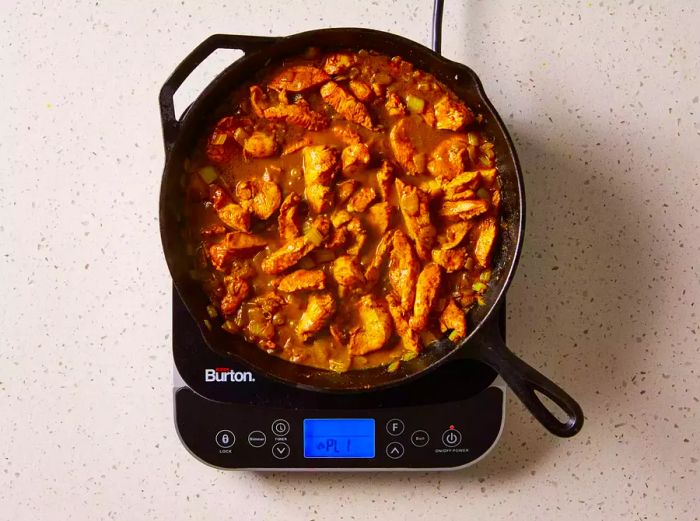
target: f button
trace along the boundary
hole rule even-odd
[[[388,434],[395,436],[399,436],[404,432],[405,426],[403,421],[399,419],[392,419],[387,422],[386,427]]]

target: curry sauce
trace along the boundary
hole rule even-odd
[[[492,144],[480,133],[480,117],[430,74],[416,69],[408,61],[367,51],[322,52],[312,49],[261,72],[256,80],[238,88],[214,115],[214,120],[185,164],[187,184],[187,239],[193,255],[193,273],[210,298],[208,327],[218,327],[245,338],[271,354],[296,363],[338,371],[386,365],[393,371],[401,361],[413,358],[443,334],[455,342],[467,334],[466,311],[481,302],[489,280],[491,258],[498,231],[500,191]]]

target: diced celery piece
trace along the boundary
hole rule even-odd
[[[412,113],[416,113],[418,114],[423,112],[425,105],[425,101],[421,98],[408,94],[406,97],[406,103],[408,108]]]
[[[472,288],[475,292],[480,293],[482,293],[486,290],[487,286],[482,282],[478,281],[473,283]]]
[[[205,183],[210,184],[218,178],[218,172],[214,167],[210,166],[206,166],[199,169],[198,173]]]

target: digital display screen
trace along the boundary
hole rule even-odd
[[[304,433],[304,458],[375,458],[375,419],[304,419],[303,425]]]

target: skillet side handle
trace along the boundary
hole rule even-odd
[[[495,327],[484,327],[491,332],[480,335],[478,340],[479,358],[498,372],[511,389],[539,422],[551,433],[560,437],[572,437],[580,431],[584,422],[584,415],[582,409],[578,403],[560,387],[516,356],[506,345]],[[537,395],[535,390],[546,396],[559,406],[567,415],[567,420],[563,422],[553,415]]]
[[[179,132],[179,122],[175,115],[175,111],[173,98],[175,93],[189,75],[213,52],[218,49],[238,49],[246,53],[256,50],[277,40],[277,38],[239,35],[215,34],[206,39],[193,50],[175,69],[161,88],[159,95],[159,101],[164,143],[166,155],[170,152]]]

